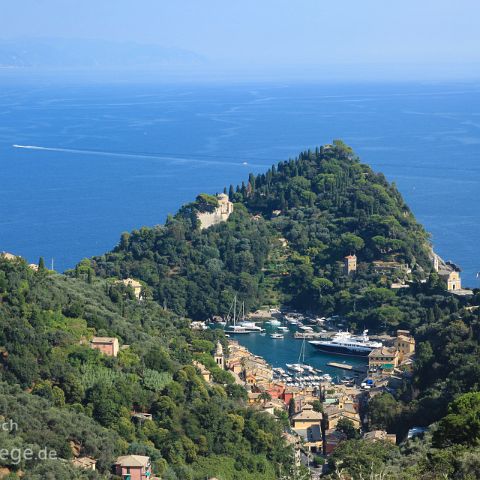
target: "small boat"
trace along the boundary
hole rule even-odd
[[[277,329],[283,332],[287,332],[288,331],[288,327],[284,326],[281,326],[277,327]]]
[[[280,326],[281,324],[282,323],[278,320],[276,319],[272,319],[265,322],[266,323],[272,326]]]
[[[288,369],[295,372],[299,373],[303,373],[304,371],[302,367],[298,364],[286,364],[287,369]]]
[[[283,334],[277,333],[272,333],[270,336],[271,338],[276,339],[282,339],[284,338]]]
[[[259,326],[254,323],[254,322],[247,321],[243,321],[238,324],[242,327],[243,327],[253,333],[258,333],[262,332],[263,329]]]
[[[304,331],[305,332],[313,332],[313,328],[309,326],[300,326],[300,330]]]

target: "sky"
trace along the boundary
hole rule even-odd
[[[373,75],[410,76],[427,77],[432,74],[469,78],[480,72],[480,31],[477,24],[480,17],[480,2],[476,0],[403,0],[399,2],[384,0],[250,0],[235,1],[219,0],[0,0],[0,38],[41,37],[91,39],[152,44],[190,50],[202,55],[212,69],[279,72],[283,71],[311,73],[332,69],[346,76],[353,70],[369,72]]]

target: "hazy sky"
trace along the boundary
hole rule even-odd
[[[474,0],[305,0],[15,0],[1,0],[0,19],[0,37],[8,39],[27,36],[87,38],[148,43],[184,48],[199,53],[216,65],[241,65],[258,68],[293,69],[304,66],[314,70],[321,65],[369,64],[377,69],[392,68],[399,71],[418,68],[418,72],[428,72],[431,65],[451,73],[457,70],[468,74],[472,64],[480,64],[480,30],[477,25],[480,18],[480,0]]]

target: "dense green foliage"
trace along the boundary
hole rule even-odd
[[[124,235],[114,251],[92,261],[92,265],[98,275],[140,278],[150,286],[154,299],[181,315],[196,319],[227,313],[236,292],[249,309],[264,304],[289,303],[298,307],[328,314],[335,312],[347,314],[355,311],[355,322],[373,326],[420,323],[420,314],[412,317],[410,303],[387,288],[391,279],[408,277],[400,265],[408,264],[413,271],[412,278],[425,276],[431,269],[428,253],[428,236],[414,218],[395,186],[360,162],[342,142],[336,140],[335,145],[302,153],[297,159],[280,163],[259,176],[250,175],[248,185],[230,189],[230,196],[235,205],[235,210],[229,221],[203,230],[199,230],[196,214],[212,201],[208,196],[199,196],[195,202],[182,208],[177,215],[168,219],[164,227],[146,228]],[[373,269],[372,260],[396,261],[400,267],[388,279]],[[343,256],[354,253],[359,257],[359,269],[354,279],[343,274]]]
[[[212,356],[218,334],[211,332],[194,334],[188,327],[188,323],[149,300],[139,302],[121,285],[94,278],[86,272],[79,272],[79,279],[43,271],[33,272],[22,260],[8,261],[0,259],[0,319],[1,373],[4,383],[0,385],[0,415],[18,423],[18,429],[9,433],[9,444],[54,450],[61,459],[72,459],[72,445],[77,445],[80,454],[98,458],[98,471],[90,476],[97,478],[109,472],[115,456],[126,452],[150,455],[154,463],[154,470],[170,479],[203,479],[206,471],[225,479],[250,478],[270,480],[276,477],[275,468],[288,469],[291,464],[290,451],[283,445],[282,428],[272,417],[246,409],[244,405],[244,391],[235,387],[228,372],[212,372],[221,383],[207,384],[192,365],[192,359],[199,358],[208,365],[214,364]],[[17,464],[2,461],[3,465],[16,469],[25,469],[31,477],[46,470],[57,479],[73,468],[63,462],[28,461]],[[116,336],[124,347],[116,358],[103,355],[89,347],[88,339],[95,333],[101,336]],[[140,421],[130,415],[134,411],[153,413],[153,420]]]
[[[405,376],[402,386],[371,398],[366,408],[370,429],[385,429],[403,442],[410,426],[431,427],[423,440],[408,441],[399,447],[383,442],[370,443],[359,439],[359,434],[347,420],[337,426],[349,438],[331,456],[332,478],[389,478],[406,480],[448,478],[467,480],[480,477],[480,395],[480,308],[480,293],[461,298],[446,292],[444,284],[432,270],[427,234],[414,218],[395,186],[360,162],[349,148],[338,140],[332,145],[301,153],[298,158],[277,165],[227,192],[236,209],[226,222],[201,230],[196,213],[212,211],[218,204],[217,198],[203,193],[162,225],[122,234],[118,247],[102,256],[81,261],[67,276],[48,272],[43,262],[36,273],[21,260],[7,261],[0,258],[0,416],[19,422],[18,432],[0,432],[5,446],[48,448],[67,461],[75,450],[98,459],[98,471],[88,474],[92,479],[106,476],[115,456],[129,452],[149,455],[164,479],[198,480],[212,475],[222,479],[272,479],[291,474],[292,458],[282,439],[283,422],[245,408],[245,389],[233,383],[233,377],[216,366],[212,356],[219,332],[191,332],[188,320],[227,314],[236,293],[249,311],[262,305],[288,304],[325,315],[340,314],[351,329],[369,327],[377,331],[408,327],[414,333],[418,346],[412,377]],[[1,460],[0,465],[26,471],[26,478],[82,478],[69,462],[24,461],[18,464]],[[123,347],[117,358],[107,357],[88,347],[92,335],[117,337]],[[142,302],[137,300],[132,289],[116,282],[130,276],[143,282]],[[355,253],[358,259],[358,271],[348,276],[343,269],[344,256]],[[197,359],[211,371],[213,383],[206,383],[191,363]],[[134,419],[132,411],[153,413],[153,421]],[[394,262],[387,269],[375,268],[374,261]],[[392,282],[408,282],[408,288],[391,289]]]

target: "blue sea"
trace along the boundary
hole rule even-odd
[[[341,138],[352,146],[364,162],[385,173],[388,179],[395,182],[415,214],[431,233],[436,252],[462,266],[464,284],[478,287],[480,228],[480,86],[471,84],[405,84],[317,85],[297,84],[219,85],[77,84],[13,82],[11,78],[0,80],[0,249],[21,255],[33,262],[42,256],[59,271],[70,268],[81,259],[110,250],[117,242],[121,232],[161,223],[183,203],[191,200],[200,192],[221,192],[225,185],[236,184],[247,178],[249,172],[262,172],[272,164],[296,155],[301,150],[330,142],[334,138]]]

